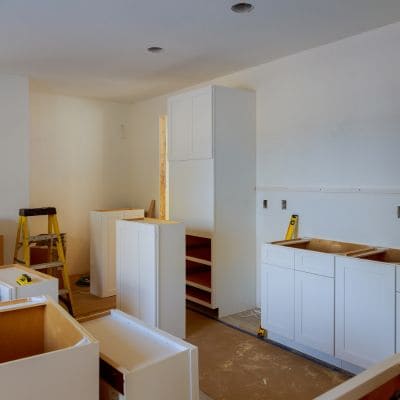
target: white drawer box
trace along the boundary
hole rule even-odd
[[[29,297],[44,295],[49,295],[54,301],[58,302],[58,279],[26,267],[14,264],[1,267],[0,270],[0,301],[7,301]],[[28,274],[32,279],[32,284],[21,286],[16,283],[16,279],[23,274]]]
[[[294,250],[291,248],[283,246],[271,244],[264,244],[262,248],[262,263],[267,264],[294,269]]]
[[[101,398],[108,399],[131,400],[198,400],[199,396],[198,375],[198,357],[197,348],[186,342],[162,331],[152,327],[135,318],[117,310],[112,310],[110,314],[84,322],[81,324],[100,341],[101,366],[100,372],[103,382],[101,388]]]
[[[295,270],[311,273],[318,275],[329,277],[334,277],[335,256],[331,254],[326,254],[312,251],[296,249],[295,252]]]
[[[0,304],[0,375],[1,399],[24,400],[99,400],[99,344],[90,334],[61,307],[50,299],[42,296]]]

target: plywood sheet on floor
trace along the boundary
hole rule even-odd
[[[348,379],[348,375],[330,369],[298,355],[234,329],[193,311],[187,310],[187,340],[199,348],[199,359],[200,389],[214,400],[263,400],[272,399],[281,400],[294,399],[299,400],[311,399]]]
[[[234,314],[219,319],[223,322],[231,326],[236,327],[242,330],[251,334],[256,335],[260,326],[261,318],[261,310],[259,308],[251,309],[240,313]]]
[[[71,276],[71,287],[74,298],[75,309],[75,313],[77,317],[81,316],[88,315],[107,310],[111,309],[116,308],[116,296],[101,298],[90,294],[90,288],[77,286],[75,282],[80,278],[80,274],[76,276]]]

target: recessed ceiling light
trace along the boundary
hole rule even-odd
[[[154,46],[150,46],[152,47],[148,47],[147,50],[152,53],[159,53],[163,51],[163,48],[162,47]]]
[[[233,5],[232,4],[231,10],[236,13],[247,13],[253,10],[254,8],[254,6],[250,3],[244,2],[240,2]]]

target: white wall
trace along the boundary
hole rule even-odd
[[[257,172],[258,198],[257,218],[258,228],[257,250],[263,241],[283,238],[290,215],[294,211],[300,214],[300,234],[400,247],[400,222],[396,213],[396,205],[400,205],[400,194],[388,195],[383,192],[365,194],[297,192],[298,187],[393,188],[400,193],[400,158],[398,154],[400,147],[400,53],[397,48],[400,41],[400,22],[369,32],[217,79],[211,83],[234,87],[249,88],[257,91]],[[135,193],[142,199],[157,196],[158,172],[158,131],[157,126],[158,116],[166,112],[166,96],[132,105],[133,131],[135,146],[132,150],[134,157],[140,157],[140,168],[134,171]],[[288,211],[280,210],[280,199],[288,200]],[[272,186],[285,186],[289,191],[264,190]],[[260,204],[263,198],[269,199],[269,209],[263,210]],[[140,175],[146,170],[146,182]]]
[[[27,78],[0,75],[0,194],[0,234],[5,234],[5,262],[9,264],[12,260],[19,208],[28,207],[29,203],[29,86]]]
[[[129,105],[89,100],[85,99],[37,93],[31,93],[31,139],[30,143],[31,161],[30,180],[31,184],[30,201],[31,207],[56,206],[61,230],[67,233],[67,259],[71,274],[88,272],[89,268],[89,211],[95,209],[114,208],[132,206],[131,155],[129,131]],[[35,229],[40,232],[46,229],[45,219],[35,225]]]

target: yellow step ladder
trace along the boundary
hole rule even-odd
[[[46,270],[53,276],[61,275],[62,281],[59,292],[59,298],[67,307],[71,315],[74,315],[74,308],[73,299],[63,245],[58,223],[56,209],[55,207],[45,207],[43,208],[25,208],[19,210],[19,216],[18,227],[14,255],[14,262],[36,270]],[[29,231],[28,218],[36,216],[48,216],[48,230],[47,234],[42,234],[31,236]],[[37,243],[45,243],[48,247],[48,262],[44,263],[31,265],[30,252],[31,246]],[[53,260],[52,251],[55,245],[57,252],[57,260]],[[22,248],[22,259],[18,259],[18,254]]]

